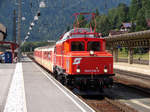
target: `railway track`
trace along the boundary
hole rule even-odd
[[[85,96],[83,97],[79,96],[80,98],[81,99],[94,109],[96,112],[137,112],[137,111],[127,106],[126,105],[119,102],[113,99],[111,99],[105,96]]]
[[[102,96],[79,96],[80,98],[81,99],[89,105],[94,109],[95,109],[96,112],[138,112],[138,111],[117,100],[118,99],[122,99],[118,94],[117,92],[113,91],[115,94],[112,93],[108,91],[107,90],[107,94]],[[114,85],[118,86],[118,91],[119,89],[119,87],[123,87],[127,89],[124,90],[127,90],[132,93],[134,91],[136,93],[138,93],[143,96],[146,96],[150,97],[150,91],[148,91],[148,88],[142,88],[139,86],[131,86],[132,82],[130,82],[130,83],[124,80],[119,80],[119,84],[117,79],[116,81],[115,79],[115,83]],[[149,77],[144,75],[142,76],[144,77],[140,76],[133,75],[132,77],[140,78],[142,77],[142,79],[148,80],[150,80],[146,78]],[[124,73],[128,74],[125,72],[124,72]],[[131,74],[127,75],[130,76],[130,75]],[[122,91],[121,89],[120,91]]]

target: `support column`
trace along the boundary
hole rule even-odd
[[[118,62],[118,48],[113,48],[113,58],[114,62]]]
[[[128,62],[129,64],[133,64],[133,48],[129,48],[128,53]]]
[[[19,46],[18,49],[18,62],[22,61],[21,60],[21,14],[22,4],[22,0],[18,0],[18,26],[17,24],[18,28],[17,26],[18,31],[17,32],[18,46]]]

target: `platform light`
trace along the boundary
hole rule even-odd
[[[29,30],[32,30],[32,27],[29,27]]]
[[[39,7],[41,8],[45,8],[46,6],[45,2],[43,1],[41,1]]]
[[[23,22],[24,21],[27,19],[24,17],[21,18]]]
[[[29,37],[30,36],[26,36],[25,39],[28,39]]]
[[[32,28],[35,24],[33,21],[31,24]]]
[[[38,20],[38,16],[34,16],[34,19],[35,21]]]
[[[30,35],[30,32],[26,33],[29,35]]]

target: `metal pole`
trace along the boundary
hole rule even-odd
[[[17,35],[19,48],[18,46],[18,62],[22,61],[21,60],[21,47],[20,49],[21,45],[21,10],[22,4],[22,0],[18,0],[18,30]]]
[[[16,10],[14,10],[14,14],[13,23],[13,40],[12,40],[15,44],[16,42]]]
[[[150,65],[150,46],[149,48],[149,67]]]

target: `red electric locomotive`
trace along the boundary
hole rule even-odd
[[[55,46],[49,47],[44,47],[35,49],[34,56],[36,61],[52,72],[53,72],[55,77],[61,82],[66,85],[69,85],[72,89],[76,88],[81,91],[88,92],[100,92],[102,91],[104,87],[108,87],[112,86],[113,82],[112,76],[114,76],[113,69],[113,59],[112,54],[108,53],[105,49],[105,40],[98,35],[100,34],[87,28],[75,28],[65,33],[61,38],[56,44]]]

